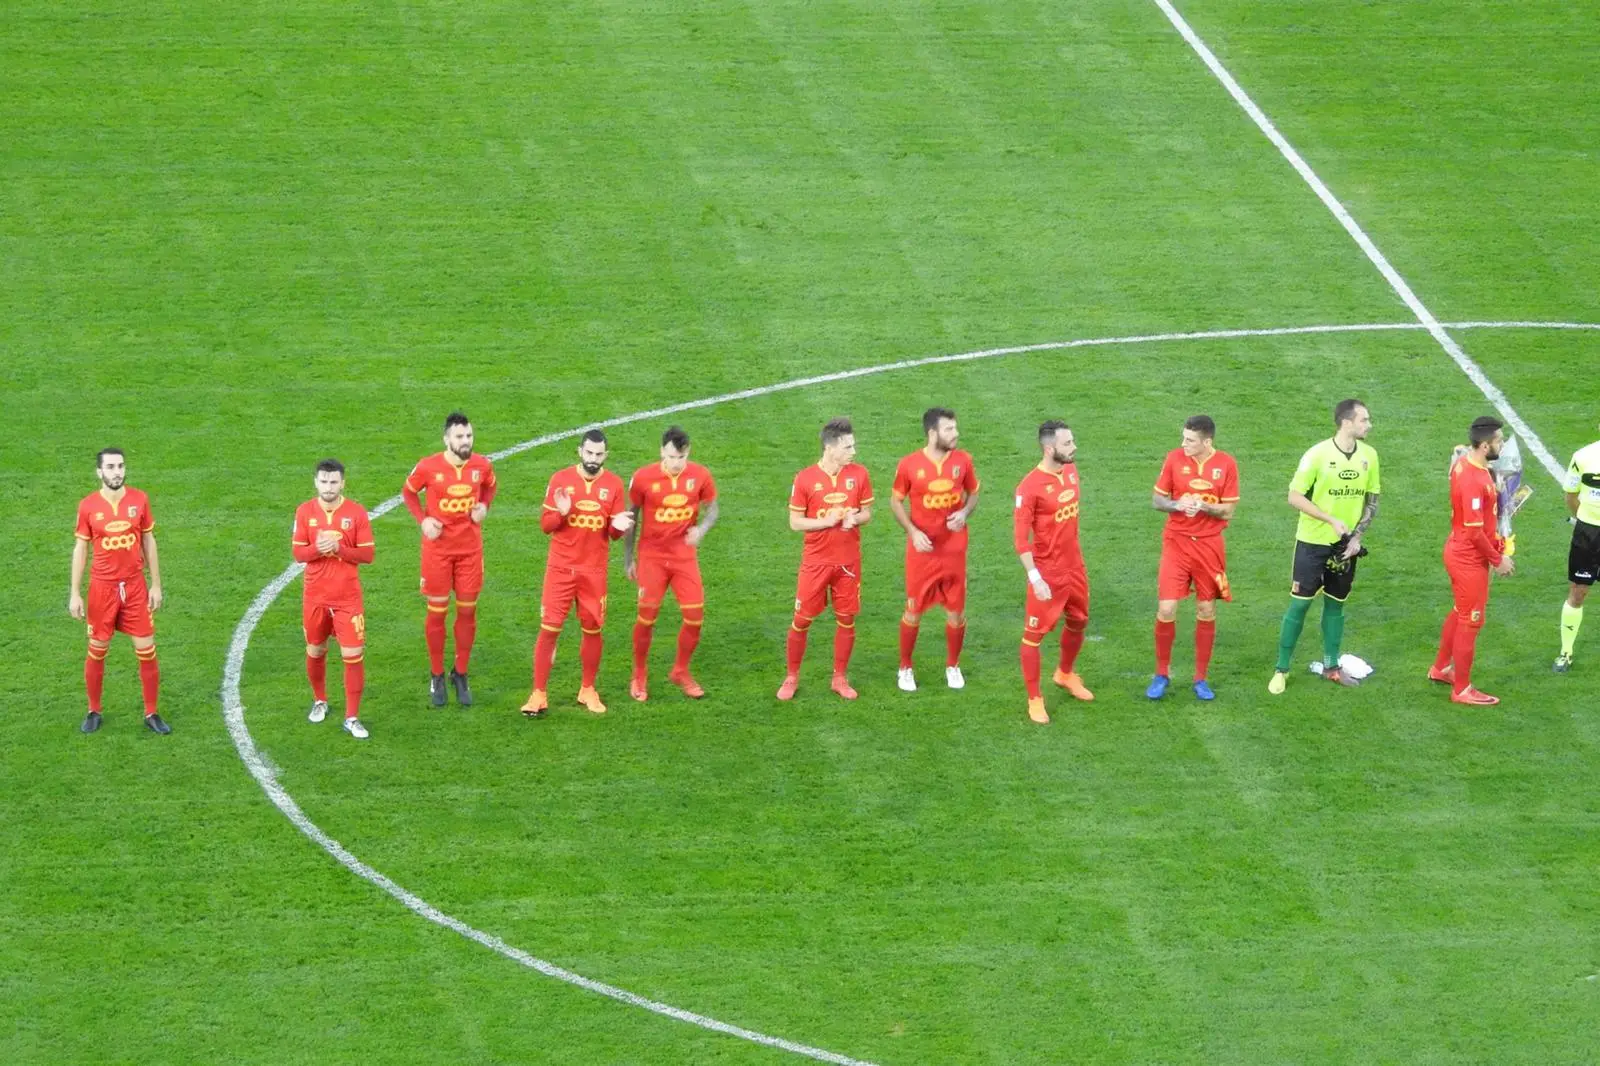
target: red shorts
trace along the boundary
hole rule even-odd
[[[835,616],[854,616],[860,614],[860,576],[858,567],[821,564],[802,564],[799,571],[795,604],[795,610],[798,615],[810,619],[820,616],[831,598]]]
[[[453,591],[458,602],[466,601],[469,605],[476,602],[484,584],[484,561],[482,552],[465,555],[446,554],[429,550],[429,542],[424,540],[421,557],[421,593],[426,597],[446,597]]]
[[[937,605],[953,613],[961,613],[965,609],[967,586],[966,557],[962,554],[943,555],[910,551],[906,558],[906,612],[919,615]]]
[[[353,602],[329,603],[318,601],[304,601],[303,606],[303,628],[307,644],[311,646],[323,646],[333,635],[341,647],[364,647],[365,622],[362,602],[357,600]]]
[[[605,571],[576,570],[568,567],[547,567],[541,595],[540,619],[542,628],[559,632],[575,601],[581,627],[592,632],[603,628],[606,610],[607,592],[607,575]]]
[[[1158,599],[1163,600],[1181,600],[1187,598],[1192,588],[1198,601],[1231,600],[1231,591],[1226,572],[1226,554],[1224,538],[1220,535],[1197,537],[1185,535],[1164,535],[1158,575]]]
[[[89,639],[101,642],[109,641],[117,630],[138,638],[154,636],[153,620],[148,603],[148,589],[143,576],[125,581],[90,580],[86,602],[86,620]]]
[[[1046,601],[1037,600],[1030,582],[1026,585],[1025,608],[1025,632],[1041,636],[1050,632],[1064,615],[1070,627],[1081,629],[1088,621],[1089,599],[1089,587],[1086,570],[1079,568],[1063,576],[1044,575],[1044,582],[1051,587],[1052,597]]]
[[[1443,556],[1446,569],[1451,581],[1454,610],[1459,620],[1471,626],[1482,626],[1485,617],[1490,585],[1490,569],[1474,551],[1470,555],[1458,554],[1447,547]]]
[[[636,578],[639,588],[638,598],[641,608],[660,608],[670,588],[680,607],[696,608],[704,605],[704,590],[697,557],[678,558],[641,556],[636,561]]]

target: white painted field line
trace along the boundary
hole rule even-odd
[[[1561,482],[1563,469],[1529,425],[1517,413],[1506,396],[1489,380],[1480,366],[1454,340],[1341,203],[1222,64],[1169,0],[1153,0],[1226,90],[1292,166],[1353,239],[1421,324],[1480,390],[1527,445],[1552,477]]]
[[[272,802],[294,826],[348,870],[384,891],[416,914],[538,972],[595,993],[696,1026],[817,1060],[847,1066],[873,1066],[865,1061],[764,1034],[660,1002],[584,976],[534,956],[441,911],[355,856],[311,821],[278,780],[278,769],[257,747],[247,726],[241,692],[243,666],[252,633],[274,601],[304,570],[299,563],[286,568],[256,596],[235,628],[226,660],[221,694],[226,727],[244,764]],[[496,462],[538,446],[577,436],[589,429],[621,425],[695,409],[821,384],[900,370],[1019,354],[1102,346],[1259,337],[1423,330],[1421,323],[1402,322],[1161,333],[1052,342],[912,359],[780,382],[620,416],[536,437],[491,454]],[[1456,324],[1451,328],[1514,328],[1600,329],[1600,324],[1519,322],[1515,323],[1476,322]],[[370,516],[375,520],[401,504],[398,494],[372,508]]]

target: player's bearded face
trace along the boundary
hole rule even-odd
[[[1075,456],[1076,450],[1075,440],[1070,432],[1063,435],[1058,435],[1052,450],[1052,457],[1054,462],[1064,465],[1072,462]]]
[[[317,474],[315,480],[315,486],[318,497],[324,504],[331,504],[336,502],[342,494],[344,479],[342,475],[333,471],[322,471]]]
[[[935,444],[942,451],[949,452],[955,448],[959,438],[957,423],[951,419],[940,423],[938,428],[935,432]]]
[[[586,442],[579,450],[580,465],[585,475],[592,478],[598,475],[603,467],[607,452],[606,445],[593,442]]]
[[[445,443],[448,450],[457,458],[463,461],[471,457],[473,451],[474,433],[470,425],[466,426],[455,426],[445,435]]]
[[[113,456],[107,458],[97,471],[99,477],[105,488],[114,491],[123,487],[125,480],[125,461],[120,457]]]
[[[1485,457],[1488,462],[1492,462],[1500,458],[1504,442],[1504,437],[1503,432],[1497,431],[1494,437],[1489,443],[1489,447]]]

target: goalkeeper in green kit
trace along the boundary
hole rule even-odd
[[[1380,490],[1380,471],[1377,453],[1363,441],[1371,427],[1371,415],[1361,400],[1345,399],[1334,406],[1335,435],[1312,446],[1301,459],[1289,486],[1288,503],[1299,512],[1291,588],[1291,602],[1282,622],[1277,663],[1267,691],[1275,695],[1284,693],[1293,654],[1314,598],[1322,594],[1323,677],[1341,685],[1353,686],[1358,682],[1339,667],[1345,604],[1352,588],[1359,558],[1366,553],[1361,539],[1377,515]]]

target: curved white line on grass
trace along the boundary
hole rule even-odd
[[[247,727],[241,696],[242,669],[252,633],[272,603],[304,569],[299,563],[285,569],[257,595],[236,627],[227,656],[221,693],[226,726],[244,764],[272,802],[293,825],[347,869],[385,892],[416,914],[538,972],[609,998],[702,1028],[839,1066],[873,1066],[865,1061],[758,1032],[666,1004],[584,976],[530,954],[441,911],[355,856],[316,825],[278,781],[278,772],[257,747]],[[1183,341],[1346,333],[1426,330],[1421,322],[1404,322],[1163,333],[1042,343],[906,360],[791,380],[611,418],[544,435],[491,454],[496,461],[597,428],[616,426],[739,400],[892,371],[1020,354],[1089,347]],[[1508,328],[1600,330],[1600,324],[1520,322],[1471,322],[1446,325],[1458,329]],[[401,497],[393,496],[370,510],[374,520],[400,505]]]

